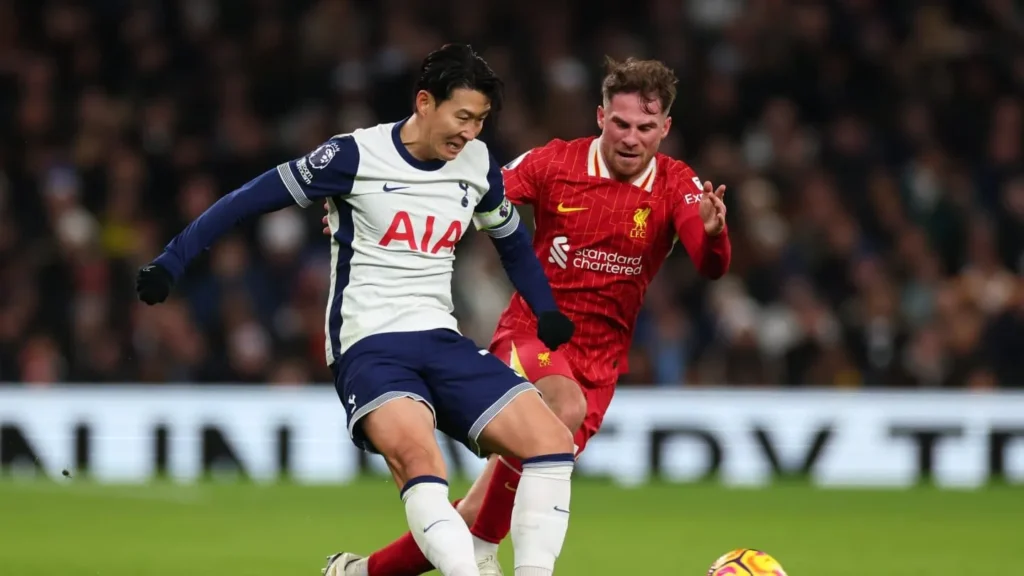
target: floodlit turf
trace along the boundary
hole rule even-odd
[[[951,576],[1003,573],[1024,539],[1024,488],[997,488],[974,492],[947,492],[931,489],[904,491],[823,491],[801,486],[784,486],[761,490],[729,490],[712,486],[656,486],[627,490],[594,481],[575,482],[570,530],[557,573],[563,576],[636,575],[704,576],[710,562],[733,547],[758,547],[776,556],[793,576]],[[57,482],[0,480],[0,574],[7,576],[215,576],[318,576],[325,554],[342,549],[367,552],[402,532],[405,518],[393,484],[379,479],[339,487],[259,486],[240,484],[207,484],[196,486],[101,487],[74,480]],[[502,547],[507,575],[511,575],[511,544]]]

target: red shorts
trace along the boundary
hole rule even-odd
[[[502,360],[527,379],[534,383],[547,376],[562,376],[577,382],[585,397],[587,408],[586,416],[580,428],[575,432],[574,439],[577,449],[577,455],[583,451],[589,439],[597,433],[613,397],[615,388],[614,384],[603,386],[587,386],[575,375],[573,367],[563,351],[551,351],[534,336],[519,334],[498,336],[490,345],[490,352]]]

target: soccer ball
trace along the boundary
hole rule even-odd
[[[752,549],[736,549],[721,556],[713,563],[708,572],[707,576],[787,576],[779,562],[765,552]]]

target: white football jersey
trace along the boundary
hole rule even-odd
[[[445,328],[457,331],[451,287],[455,247],[472,220],[478,228],[497,238],[512,234],[519,225],[519,214],[505,197],[501,171],[482,141],[469,141],[454,161],[422,161],[413,157],[399,139],[402,122],[381,125],[333,137],[306,156],[277,166],[278,173],[297,204],[306,207],[326,198],[329,205],[328,221],[332,236],[330,293],[325,323],[327,364],[331,364],[354,343],[372,334]]]

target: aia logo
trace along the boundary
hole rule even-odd
[[[451,254],[463,234],[463,227],[461,222],[457,221],[450,222],[441,234],[435,235],[435,230],[441,230],[443,225],[437,227],[437,221],[434,215],[428,215],[421,225],[415,226],[409,212],[399,211],[395,215],[388,229],[379,242],[380,246],[387,248],[393,243],[404,244],[410,250],[433,254],[437,254],[443,250],[448,250]]]

